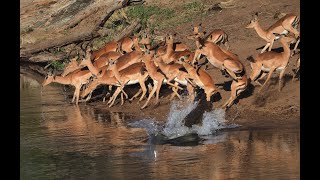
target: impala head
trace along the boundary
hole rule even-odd
[[[42,84],[43,87],[51,83],[51,81],[52,83],[54,79],[53,70],[50,68],[47,75],[44,80]]]
[[[74,59],[73,57],[70,61],[67,66],[65,66],[63,73],[60,75],[63,77],[67,75],[75,70],[79,68],[78,61],[77,63],[77,58],[75,57]]]
[[[193,35],[186,36],[186,38],[192,40],[196,40],[198,38],[203,38],[205,36],[206,32],[205,30],[204,32],[200,32],[196,33]]]
[[[252,17],[252,18],[249,23],[246,27],[247,28],[253,28],[257,25],[258,21],[258,12],[256,12]]]
[[[143,32],[141,36],[140,44],[149,45],[151,44],[151,42],[149,34],[147,32]]]
[[[165,39],[167,44],[168,43],[173,43],[174,42],[173,38],[174,38],[175,35],[176,37],[176,33],[172,34],[171,33],[167,33]]]
[[[107,64],[108,65],[107,70],[108,70],[112,69],[117,62],[117,59],[114,60],[112,59],[111,58]]]
[[[202,22],[201,24],[200,22],[198,26],[194,26],[192,29],[194,35],[198,33],[201,26],[202,26]]]
[[[181,62],[183,62],[190,63],[186,60],[191,56],[188,54],[186,55],[182,55],[184,56],[179,57],[178,61]]]

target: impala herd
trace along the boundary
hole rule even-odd
[[[221,71],[223,75],[231,78],[231,97],[223,104],[222,108],[229,108],[234,102],[241,92],[245,91],[252,81],[261,86],[260,91],[270,79],[274,71],[280,71],[279,82],[279,91],[281,91],[281,81],[290,58],[293,54],[290,53],[290,44],[295,42],[294,53],[300,41],[300,34],[297,29],[300,21],[299,16],[292,14],[287,14],[265,30],[259,25],[257,12],[252,18],[246,28],[254,28],[258,35],[268,42],[256,58],[251,56],[247,58],[253,71],[249,77],[245,68],[238,56],[229,51],[228,36],[224,31],[220,29],[214,30],[205,36],[206,32],[201,32],[201,23],[197,26],[193,27],[193,34],[185,37],[188,39],[194,40],[196,45],[196,50],[192,52],[187,45],[180,43],[174,42],[174,38],[175,34],[166,34],[164,41],[152,47],[151,44],[151,35],[146,32],[142,32],[141,37],[133,36],[125,37],[118,41],[112,41],[108,43],[101,49],[93,52],[89,47],[79,63],[74,57],[65,68],[63,73],[59,76],[54,75],[50,70],[43,83],[43,86],[53,82],[75,86],[75,90],[72,101],[78,103],[80,97],[88,101],[91,97],[93,91],[100,85],[107,85],[110,93],[113,87],[117,87],[108,102],[109,108],[113,105],[119,94],[121,97],[121,106],[124,102],[124,95],[128,100],[128,96],[123,87],[130,85],[139,83],[140,89],[134,96],[129,99],[131,101],[141,94],[139,101],[142,101],[146,95],[147,101],[140,107],[142,109],[146,108],[151,98],[155,96],[155,104],[159,103],[159,93],[163,84],[167,85],[171,88],[172,92],[170,100],[176,96],[181,100],[181,96],[178,90],[186,89],[188,93],[188,99],[193,101],[196,96],[197,89],[203,89],[206,95],[206,100],[210,101],[211,97],[219,91],[215,84],[213,79],[203,66],[208,62]],[[280,52],[271,51],[274,41],[279,39],[284,51]],[[267,78],[263,85],[257,81],[268,74]],[[200,64],[199,59],[204,56],[206,61]],[[297,72],[300,67],[300,56],[297,62]],[[226,48],[222,48],[222,43]],[[87,66],[87,70],[82,69]]]

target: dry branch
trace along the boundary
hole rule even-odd
[[[31,30],[33,31],[21,35],[23,40],[23,35],[30,37],[31,41],[21,45],[20,52],[20,59],[28,60],[33,61],[46,61],[40,59],[41,57],[46,58],[57,59],[58,57],[52,55],[44,54],[31,58],[33,56],[45,50],[56,47],[59,47],[74,43],[78,43],[84,41],[88,41],[100,36],[98,32],[100,26],[104,24],[107,19],[112,15],[115,10],[125,7],[129,5],[133,5],[137,3],[143,3],[143,0],[134,0],[136,1],[128,0],[91,0],[89,5],[85,8],[80,10],[75,15],[70,18],[70,13],[63,17],[63,13],[70,9],[72,5],[79,2],[75,1],[73,4],[71,3],[62,7],[59,7],[57,12],[50,17],[45,24],[45,27],[37,26],[38,27]],[[136,28],[137,24],[135,24],[133,28],[134,30]],[[123,32],[126,34],[129,32],[130,28],[129,28],[128,32]]]

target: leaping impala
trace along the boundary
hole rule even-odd
[[[119,53],[115,52],[109,55],[109,57],[104,61],[106,66],[108,63],[108,62],[117,60],[117,69],[120,70],[121,70],[135,63],[141,62],[143,53],[140,49],[138,43],[138,38],[134,39],[134,47],[139,50],[133,51],[132,51],[121,56]],[[105,70],[103,70],[101,69],[105,66],[100,67],[93,65],[90,59],[90,51],[89,47],[86,51],[86,55],[84,59],[83,58],[80,65],[83,66],[87,66],[92,73],[96,75],[102,70],[101,75],[99,76],[102,76]],[[96,60],[99,61],[103,61],[101,60]]]
[[[116,73],[115,77],[119,83],[120,85],[116,90],[113,95],[110,99],[108,103],[110,108],[113,104],[114,104],[115,100],[120,92],[123,91],[124,86],[138,83],[138,81],[142,90],[142,94],[139,100],[140,101],[143,99],[147,91],[146,87],[145,86],[145,82],[147,79],[149,75],[144,66],[144,63],[140,62],[142,63],[137,63],[130,66],[126,69],[125,73],[121,73],[121,71],[116,70],[116,65],[114,64],[110,64],[108,67],[108,69],[112,70],[115,75]]]
[[[289,61],[290,55],[290,49],[288,43],[292,41],[292,37],[287,37],[283,35],[279,35],[280,37],[280,43],[282,44],[284,51],[279,53],[278,52],[270,51],[265,52],[257,55],[257,56],[254,60],[251,56],[247,58],[250,62],[250,65],[252,69],[252,74],[250,75],[250,79],[255,82],[261,86],[259,93],[260,93],[263,88],[267,83],[270,79],[274,71],[280,71],[279,80],[279,89],[277,90],[281,91],[281,81]],[[264,77],[268,72],[268,76],[266,80],[262,86],[258,81],[260,79]]]
[[[107,64],[110,60],[114,60],[120,57],[121,55],[121,54],[117,52],[111,51],[101,56],[92,64],[90,60],[90,62],[92,65],[98,69],[100,69]],[[64,69],[63,73],[60,75],[63,77],[67,75],[72,72],[76,71],[76,70],[80,71],[84,66],[88,66],[82,63],[79,64],[76,59],[77,58],[73,58]],[[89,60],[92,58],[88,58]],[[88,54],[87,52],[86,54]]]
[[[287,14],[276,22],[271,26],[268,29],[264,30],[260,25],[258,21],[258,13],[256,13],[250,21],[250,23],[245,27],[248,28],[254,28],[258,35],[262,38],[267,41],[267,43],[260,53],[262,53],[269,47],[268,51],[271,51],[274,41],[280,38],[280,35],[288,35],[289,32],[293,33],[298,39],[294,48],[294,52],[295,51],[300,41],[300,34],[297,29],[297,28],[299,24],[300,20],[299,16],[292,14],[294,13]],[[279,34],[277,35],[274,34]]]
[[[145,54],[143,57],[143,61],[149,74],[149,75],[153,81],[153,85],[154,85],[150,93],[149,94],[148,98],[144,105],[140,108],[143,109],[148,105],[148,104],[151,98],[151,96],[152,98],[155,92],[156,94],[156,99],[155,104],[158,104],[159,100],[159,94],[162,84],[165,83],[171,86],[176,88],[180,88],[180,87],[167,81],[166,76],[162,73],[158,71],[161,71],[156,66],[154,63],[153,59],[152,61],[154,55],[154,51],[150,51],[147,49]],[[190,89],[190,86],[186,86],[189,87]]]
[[[121,54],[125,54],[133,51],[134,44],[134,40],[138,38],[135,36],[126,36],[117,41],[118,43],[118,47],[119,51]]]
[[[226,45],[227,51],[230,47],[228,43],[228,35],[221,29],[216,29],[212,31],[203,39],[206,41],[212,42],[218,45],[224,44],[225,47]],[[195,35],[199,33],[199,30],[202,25],[201,22],[198,26],[194,26],[193,29],[193,34]],[[187,37],[188,39],[188,36]]]
[[[199,69],[196,69],[192,66],[190,62],[186,62],[185,59],[186,59],[188,55],[184,56],[182,56],[179,60],[187,71],[190,76],[190,79],[192,79],[194,83],[202,89],[204,89],[204,91],[206,95],[206,100],[209,101],[210,101],[211,96],[217,93],[217,89],[212,78],[211,77],[207,72],[200,67],[197,68]]]
[[[81,94],[81,98],[83,98],[90,94],[88,98],[87,97],[87,101],[89,97],[90,97],[92,92],[100,85],[105,85],[121,87],[119,82],[111,70],[107,70],[102,77],[98,77],[89,83],[87,87],[83,90]],[[140,66],[143,64],[139,63],[128,67],[128,69],[124,69],[120,71],[119,72],[120,76],[126,76],[133,72],[132,69],[135,69],[132,67]],[[126,85],[135,84],[139,82],[136,80],[130,80]],[[108,103],[110,103],[117,97],[113,96],[112,96],[109,101]],[[133,98],[138,96],[141,92],[139,90],[133,97]],[[123,96],[121,96],[121,104],[122,106],[124,102],[123,100]],[[111,66],[113,62],[110,62],[110,64]],[[125,94],[125,93],[122,89],[123,94]]]
[[[45,86],[53,82],[55,82],[66,85],[71,85],[75,87],[75,90],[72,101],[73,103],[76,97],[76,104],[78,105],[80,90],[82,86],[83,85],[88,83],[89,82],[89,78],[92,77],[92,73],[88,70],[82,70],[84,71],[80,71],[74,72],[64,77],[60,76],[56,76],[52,74],[53,73],[49,71],[48,75],[46,76],[44,81],[41,86]]]
[[[79,67],[77,60],[77,58],[72,58],[68,64],[66,65],[68,66],[65,66],[64,70],[61,75],[63,77],[67,75],[72,72],[73,72],[77,71],[75,70],[80,71],[82,67]]]
[[[95,60],[99,59],[100,55],[101,57],[102,55],[112,51],[116,52],[118,49],[118,42],[117,42],[113,40],[113,41],[108,42],[104,47],[98,50],[94,51],[91,52],[91,60],[95,61]]]
[[[178,60],[181,56],[188,55],[188,58],[191,62],[191,59],[193,59],[194,54],[195,53],[188,50],[180,51],[174,51],[174,46],[173,48],[174,42],[173,36],[177,35],[175,34],[167,34],[166,37],[166,50],[164,54],[161,54],[161,57],[164,63],[168,64],[173,62],[174,63],[178,62]]]
[[[166,34],[166,36],[164,38],[162,37],[164,40],[155,46],[153,47],[147,48],[150,50],[156,50],[156,54],[158,55],[162,55],[166,53],[167,49],[167,45],[168,43],[167,38],[168,34]],[[170,48],[173,52],[188,51],[191,49],[186,45],[180,42],[173,42],[173,41],[171,42],[172,44]]]
[[[155,53],[153,60],[156,66],[158,66],[160,70],[160,72],[162,72],[166,78],[166,82],[167,84],[172,81],[175,81],[175,85],[181,84],[182,85],[187,86],[187,88],[189,95],[190,98],[189,99],[193,101],[194,97],[193,88],[195,85],[189,80],[190,76],[186,70],[182,65],[183,64],[175,63],[167,64],[163,62],[162,58],[156,54]],[[177,89],[181,89],[182,90],[183,89],[179,87],[177,88],[174,87],[172,88],[173,92],[170,99],[172,99],[174,96],[175,95],[180,99],[181,99],[180,95],[177,93]]]
[[[223,49],[214,43],[213,42],[205,41],[200,38],[204,36],[202,32],[195,35],[194,38],[196,38],[196,44],[197,48],[195,52],[194,59],[192,64],[199,58],[201,54],[205,55],[210,63],[214,66],[219,69],[223,72],[228,74],[232,78],[231,91],[231,96],[227,102],[222,106],[228,108],[232,105],[237,96],[247,88],[248,82],[246,72],[244,66],[241,62],[237,56],[228,51]]]

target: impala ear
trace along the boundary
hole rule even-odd
[[[252,17],[253,22],[254,21],[257,21],[258,17],[258,12],[256,12]]]

